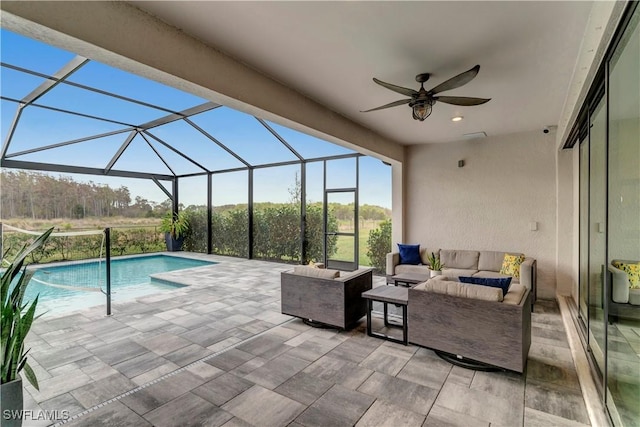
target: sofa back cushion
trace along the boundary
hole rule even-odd
[[[505,252],[493,251],[480,251],[479,253],[478,270],[485,271],[493,271],[497,272],[501,269],[504,258]]]
[[[479,251],[461,250],[448,250],[442,249],[440,252],[440,259],[444,266],[448,268],[478,270]]]
[[[437,255],[440,253],[440,249],[438,248],[421,247],[420,251],[420,255],[422,262],[422,264],[427,265],[429,265],[428,257],[433,253]]]
[[[319,278],[330,279],[334,279],[340,277],[340,271],[336,270],[315,268],[307,266],[295,266],[293,272],[294,274],[302,276]]]
[[[466,284],[454,281],[444,280],[434,278],[414,288],[425,291],[449,295],[458,297],[500,302],[503,300],[502,289],[470,284]]]

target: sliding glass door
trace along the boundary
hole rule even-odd
[[[592,89],[585,120],[580,123],[579,168],[579,261],[578,311],[589,352],[600,376],[602,397],[614,426],[640,426],[640,280],[632,272],[640,266],[640,10],[637,6],[627,20],[626,30],[620,35],[604,66],[604,77]]]
[[[595,107],[591,115],[589,135],[589,208],[588,212],[589,222],[589,233],[588,280],[589,320],[588,329],[590,346],[600,372],[604,373],[605,332],[604,323],[604,299],[606,248],[606,120],[606,112],[604,98]]]
[[[631,265],[640,263],[640,27],[638,23],[640,16],[637,11],[609,64],[608,179],[608,215],[607,264],[612,271],[621,262]],[[640,291],[629,287],[640,287],[640,283],[625,283],[630,279],[623,273],[615,278],[611,276],[612,286],[616,291],[616,302],[609,295],[606,370],[606,403],[615,425],[640,426],[640,306],[640,302],[634,300],[633,293]],[[626,302],[626,295],[617,295],[621,287],[631,294]]]

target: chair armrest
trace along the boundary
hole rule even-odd
[[[346,282],[355,278],[366,274],[373,271],[373,269],[371,268],[362,268],[351,272],[341,272],[340,276],[337,278],[332,280]]]
[[[388,253],[386,256],[386,274],[389,276],[393,276],[395,273],[395,266],[396,266],[400,263],[399,252],[391,252],[393,253]]]
[[[534,258],[526,257],[524,261],[520,264],[520,284],[521,284],[533,292],[535,288],[535,282],[534,284],[535,277],[535,273],[534,271],[537,267],[537,263]]]
[[[620,303],[629,303],[629,293],[630,283],[628,274],[624,271],[610,264],[608,266],[608,270],[611,274],[610,287],[610,297],[613,302]]]

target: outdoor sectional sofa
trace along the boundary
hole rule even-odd
[[[522,254],[511,252],[463,250],[456,250],[421,248],[420,252],[421,264],[416,265],[410,264],[401,264],[399,252],[388,253],[386,259],[386,269],[387,283],[393,284],[393,275],[404,273],[419,273],[428,276],[430,272],[427,257],[432,253],[438,256],[445,267],[442,270],[442,276],[455,280],[460,276],[468,276],[484,278],[500,278],[509,277],[500,273],[505,254],[518,255]],[[512,277],[512,283],[519,283],[531,291],[531,306],[535,303],[537,295],[536,283],[537,279],[537,264],[535,259],[526,256],[520,267],[520,277]]]
[[[455,358],[467,359],[521,373],[524,371],[531,342],[531,291],[521,284],[513,283],[503,298],[502,289],[460,283],[441,276],[419,284],[408,290],[408,342],[451,355]]]
[[[342,329],[349,329],[355,326],[366,313],[367,305],[361,294],[366,291],[372,289],[372,268],[364,268],[351,272],[342,272],[335,270],[305,266],[296,266],[293,270],[281,273],[281,313],[301,318],[306,321],[310,321]]]

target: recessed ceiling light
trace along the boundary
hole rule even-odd
[[[456,116],[451,118],[451,121],[455,122],[459,122],[459,121],[463,120],[463,116]]]

